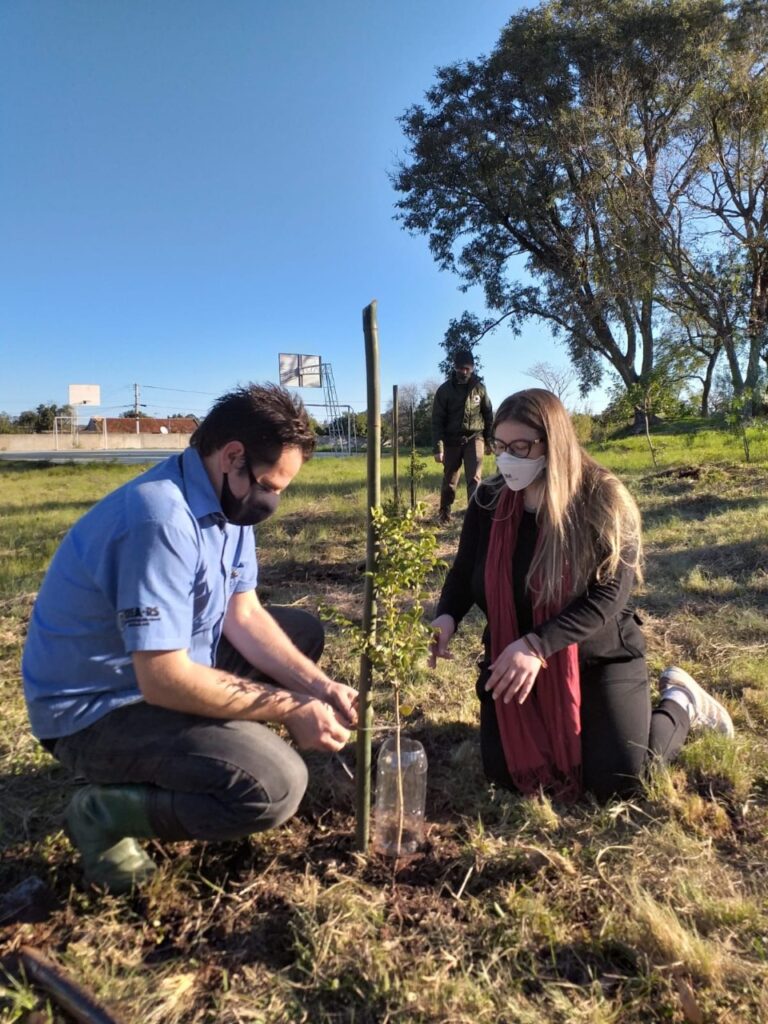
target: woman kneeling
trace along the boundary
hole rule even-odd
[[[465,613],[476,603],[488,617],[483,639],[485,654],[476,688],[481,702],[481,749],[486,776],[496,784],[530,794],[542,788],[561,800],[575,799],[585,789],[601,800],[633,791],[650,759],[673,760],[692,726],[705,725],[731,737],[734,729],[728,711],[681,669],[670,667],[661,675],[661,702],[652,711],[641,621],[628,605],[634,581],[641,578],[642,548],[640,518],[635,502],[618,478],[593,460],[578,443],[568,412],[554,394],[531,388],[512,395],[501,404],[495,417],[492,443],[499,473],[479,487],[467,510],[456,559],[447,576],[437,608],[431,664],[448,655],[448,645]]]

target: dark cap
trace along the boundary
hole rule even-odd
[[[453,355],[453,365],[457,367],[464,366],[474,366],[474,358],[472,352],[468,349],[457,349]]]

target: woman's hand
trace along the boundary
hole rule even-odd
[[[430,649],[428,660],[428,668],[435,669],[438,657],[451,660],[453,656],[448,650],[448,645],[456,630],[456,623],[451,615],[444,614],[439,616],[430,624],[435,633]]]
[[[493,700],[503,698],[504,703],[508,703],[515,697],[520,705],[526,700],[532,689],[542,665],[541,660],[533,654],[523,639],[518,639],[506,647],[491,666],[491,674],[485,686],[486,691],[492,692]]]

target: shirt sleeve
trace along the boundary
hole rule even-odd
[[[544,658],[574,643],[579,644],[603,627],[611,619],[616,617],[626,607],[634,582],[635,575],[632,569],[624,565],[617,576],[602,583],[593,580],[582,593],[575,597],[555,616],[546,622],[539,625],[533,630],[540,638]]]
[[[258,579],[258,565],[257,561],[254,531],[252,527],[243,527],[243,535],[239,561],[234,568],[237,573],[237,581],[233,592],[240,593],[255,589]]]
[[[198,572],[199,542],[192,524],[146,520],[133,525],[123,538],[118,550],[117,579],[117,623],[127,652],[147,650],[173,650],[188,649],[191,643],[196,587],[206,585]]]

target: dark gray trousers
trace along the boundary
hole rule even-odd
[[[186,839],[227,840],[279,826],[296,812],[307,785],[307,768],[301,756],[269,727],[256,722],[223,720],[184,714],[141,702],[113,711],[90,726],[70,736],[58,739],[52,749],[55,757],[76,775],[96,784],[142,784],[150,786],[149,818],[158,838],[170,840]],[[317,662],[324,646],[324,631],[319,619],[299,609],[271,607],[269,611],[301,651]],[[222,638],[216,666],[236,675],[257,679],[262,677]]]
[[[444,445],[443,477],[441,485],[440,508],[449,510],[454,502],[462,466],[464,470],[467,495],[467,501],[471,499],[482,478],[482,472],[485,443],[482,436],[469,439],[464,445]]]

